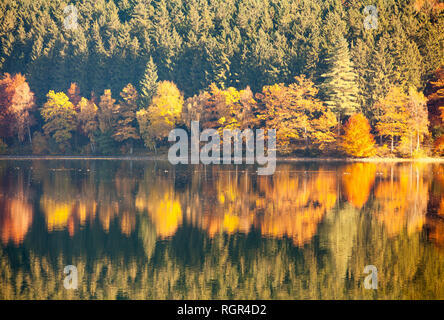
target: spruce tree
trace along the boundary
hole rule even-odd
[[[339,120],[345,115],[350,115],[358,111],[360,105],[357,103],[358,89],[356,82],[356,76],[351,59],[347,42],[344,37],[340,37],[336,43],[333,51],[327,59],[328,67],[328,71],[323,75],[324,81],[322,87],[322,91],[326,105],[336,114]]]
[[[157,68],[151,56],[146,66],[145,72],[143,77],[140,83],[140,97],[142,105],[146,107],[150,105],[152,98],[157,91],[158,81]]]

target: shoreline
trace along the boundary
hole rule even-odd
[[[48,156],[32,155],[0,155],[0,160],[16,160],[20,161],[29,160],[97,160],[130,161],[168,161],[167,155],[123,156],[84,156],[52,155]],[[444,163],[444,158],[418,158],[414,159],[410,158],[337,158],[325,157],[315,158],[293,157],[276,157],[276,161],[281,162],[358,162],[387,163],[392,162],[396,163],[401,162],[443,163]]]

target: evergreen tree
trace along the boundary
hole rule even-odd
[[[358,90],[356,82],[356,76],[350,56],[348,45],[344,37],[340,37],[337,42],[333,51],[327,60],[329,65],[329,71],[323,75],[325,80],[322,86],[322,93],[325,103],[337,116],[339,120],[345,115],[350,115],[359,110],[360,107],[357,102]]]
[[[123,101],[119,105],[118,114],[118,118],[117,122],[116,131],[113,135],[113,137],[116,141],[120,142],[138,139],[139,135],[137,134],[136,123],[136,116],[138,96],[137,92],[134,87],[129,83],[122,91],[120,94]],[[130,153],[132,153],[132,144],[130,144]]]
[[[146,66],[144,75],[140,82],[140,98],[142,105],[146,107],[150,105],[152,99],[157,90],[158,82],[157,68],[151,56]]]

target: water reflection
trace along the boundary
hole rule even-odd
[[[128,298],[141,299],[190,298],[212,299],[235,298],[243,299],[388,298],[444,298],[444,281],[440,276],[444,270],[444,166],[440,164],[388,164],[358,163],[329,165],[281,163],[273,176],[258,176],[252,166],[172,166],[164,162],[92,161],[0,161],[0,230],[2,242],[0,249],[0,298],[50,299],[103,299]],[[83,279],[77,291],[63,289],[63,267],[68,264],[76,264]],[[377,291],[363,289],[363,269],[368,263],[378,266],[380,287]]]

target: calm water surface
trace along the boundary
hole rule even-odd
[[[172,166],[167,162],[142,161],[56,160],[9,161],[0,161],[0,299],[320,299],[444,299],[444,164],[395,164],[354,163],[350,164],[295,163],[279,163],[273,176],[258,176],[254,166]],[[66,290],[63,285],[65,265],[76,265],[80,282],[77,290]],[[365,265],[377,266],[379,281],[377,290],[364,289]]]

